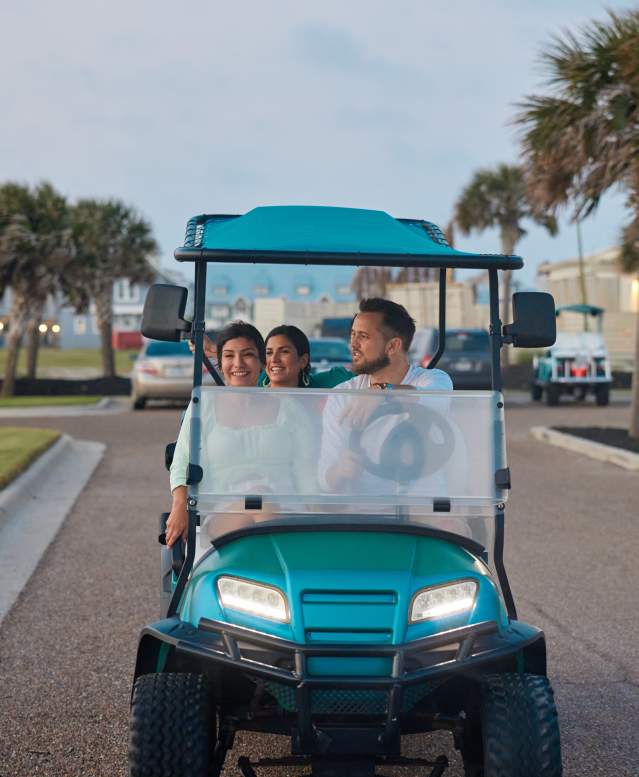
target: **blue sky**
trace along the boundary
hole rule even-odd
[[[187,217],[202,212],[241,213],[261,204],[319,204],[379,208],[397,216],[426,218],[443,225],[449,220],[456,197],[476,169],[517,159],[516,135],[510,124],[518,99],[539,89],[543,79],[537,55],[553,34],[605,16],[605,7],[621,10],[637,3],[582,0],[404,2],[270,0],[266,2],[144,2],[59,0],[53,3],[27,1],[4,5],[0,39],[2,121],[0,125],[0,180],[51,181],[69,197],[118,197],[134,205],[152,224],[168,266],[173,249],[181,243]],[[560,235],[552,240],[535,226],[517,248],[527,262],[524,279],[531,280],[539,260],[567,258],[576,254],[575,228],[563,222]],[[584,250],[589,253],[613,245],[624,219],[623,196],[612,194],[583,226]],[[496,234],[457,240],[461,249],[499,250]]]

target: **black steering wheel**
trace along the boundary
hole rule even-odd
[[[358,455],[365,470],[378,477],[405,484],[438,471],[450,458],[454,450],[454,432],[449,422],[441,415],[430,408],[418,403],[403,403],[395,399],[390,399],[383,402],[369,417],[364,427],[351,430],[349,445],[351,450]],[[407,414],[408,418],[402,420],[390,431],[381,445],[379,462],[373,462],[363,449],[362,438],[368,428],[378,419],[387,416]],[[434,430],[438,430],[441,442],[433,441],[430,433]]]

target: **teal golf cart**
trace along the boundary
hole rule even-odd
[[[514,323],[499,321],[498,271],[521,268],[520,257],[465,253],[450,248],[438,227],[427,221],[398,219],[377,211],[313,207],[263,207],[241,216],[202,215],[188,221],[185,244],[174,253],[178,261],[195,264],[194,319],[185,321],[186,288],[152,286],[145,303],[143,334],[161,340],[193,339],[195,346],[193,389],[188,424],[188,537],[185,551],[174,545],[164,576],[164,617],[141,630],[131,707],[129,774],[133,777],[202,777],[221,774],[228,752],[236,747],[235,762],[228,761],[225,773],[253,777],[274,768],[320,777],[372,777],[394,767],[407,767],[407,774],[435,777],[447,773],[446,755],[410,759],[402,754],[403,735],[449,731],[468,775],[475,777],[558,777],[561,773],[559,732],[552,690],[546,674],[546,645],[543,631],[518,619],[503,561],[505,509],[511,482],[506,456],[499,359],[501,346],[548,347],[555,341],[555,304],[547,294],[521,293],[513,295]],[[204,366],[222,383],[203,355],[206,272],[208,262],[438,268],[440,346],[429,366],[436,365],[446,341],[446,267],[488,270],[490,287],[491,391],[416,391],[274,390],[201,385]],[[285,757],[246,757],[237,732],[262,732],[288,738]],[[348,479],[334,477],[346,455],[361,463]]]
[[[559,331],[556,340],[543,356],[534,357],[531,393],[532,400],[538,401],[545,397],[546,404],[553,406],[558,404],[562,395],[569,395],[582,402],[590,393],[594,396],[596,404],[602,406],[608,405],[612,380],[611,366],[603,335],[603,321],[604,309],[593,305],[575,304],[557,307],[556,312],[558,320],[572,319],[572,331]]]

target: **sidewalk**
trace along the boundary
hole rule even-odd
[[[97,404],[91,405],[41,405],[30,407],[0,408],[0,419],[7,418],[58,417],[64,417],[86,415],[105,415],[126,412],[130,407],[130,399],[126,397],[103,397]]]
[[[0,492],[0,625],[31,576],[102,457],[106,448],[102,443],[75,440],[64,434],[56,443],[5,489]]]

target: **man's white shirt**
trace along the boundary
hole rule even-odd
[[[401,382],[401,385],[411,385],[421,389],[426,389],[448,391],[453,390],[453,385],[450,376],[442,370],[436,369],[428,369],[421,367],[413,366],[409,366],[408,370]],[[353,389],[371,389],[371,384],[370,375],[366,374],[362,374],[354,377],[336,386],[336,390]],[[335,397],[336,400],[343,398]]]

